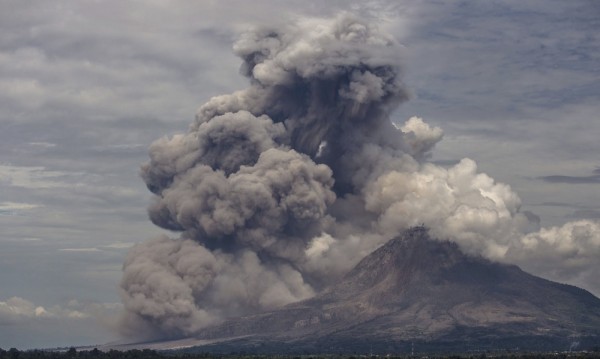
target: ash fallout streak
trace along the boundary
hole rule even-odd
[[[400,58],[402,47],[378,28],[345,13],[333,19],[303,19],[282,27],[258,28],[243,35],[233,49],[243,61],[241,71],[251,82],[247,89],[210,99],[199,110],[187,133],[157,140],[150,148],[150,161],[142,166],[142,177],[155,197],[148,211],[153,224],[181,233],[178,238],[161,237],[136,245],[127,256],[120,292],[126,311],[122,323],[122,332],[147,338],[190,335],[228,317],[254,313],[311,297],[340,277],[366,255],[410,226],[425,224],[435,237],[452,239],[467,253],[480,254],[491,259],[520,262],[552,254],[557,276],[590,275],[600,246],[599,225],[589,221],[571,222],[564,227],[539,231],[535,215],[520,212],[520,198],[506,185],[498,183],[478,171],[473,160],[465,159],[449,169],[426,162],[431,151],[443,133],[414,116],[401,126],[393,125],[389,114],[410,95],[401,80]],[[560,250],[566,243],[581,250],[581,261],[562,270],[561,264],[571,258]],[[556,241],[557,236],[568,236],[568,242]]]

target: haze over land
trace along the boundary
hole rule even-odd
[[[224,109],[247,110],[229,117],[244,128],[256,150],[240,163],[238,154],[208,146],[203,158],[194,157],[185,136],[159,142],[150,149],[155,164],[142,171],[147,184],[158,193],[171,186],[170,171],[162,169],[160,163],[191,152],[183,166],[198,167],[179,182],[199,186],[194,173],[221,169],[231,176],[214,181],[243,195],[248,183],[258,184],[270,167],[287,174],[292,167],[305,175],[280,184],[280,173],[265,188],[293,188],[279,193],[285,200],[248,224],[257,203],[249,197],[241,220],[188,222],[184,206],[167,204],[187,199],[179,184],[150,210],[154,222],[170,229],[184,230],[188,241],[154,240],[135,248],[128,257],[124,280],[125,304],[131,314],[141,313],[154,320],[157,331],[190,333],[219,317],[271,307],[310,296],[328,281],[323,272],[335,277],[402,228],[422,223],[458,242],[464,250],[523,265],[540,276],[580,285],[599,294],[593,274],[598,272],[599,249],[596,145],[597,69],[596,5],[585,2],[517,3],[388,5],[377,1],[351,9],[351,15],[334,18],[340,8],[308,4],[303,9],[265,3],[247,9],[242,2],[223,5],[162,5],[54,3],[29,8],[13,1],[1,5],[10,8],[1,45],[6,78],[1,93],[6,110],[2,119],[2,242],[0,320],[3,324],[0,346],[42,346],[48,343],[107,340],[108,336],[90,328],[71,338],[71,330],[49,332],[49,328],[89,328],[92,316],[118,312],[116,290],[125,249],[160,233],[144,217],[148,196],[136,173],[150,142],[166,133],[184,132],[197,106],[213,96],[249,87],[238,74],[239,62],[229,49],[249,24],[266,24],[274,12],[288,14],[289,18],[328,14],[327,20],[300,20],[296,26],[272,24],[270,32],[255,31],[238,41],[234,51],[247,62],[243,72],[255,82],[249,90],[209,102],[200,113],[190,134],[226,142],[231,129],[213,117]],[[135,301],[128,277],[140,258],[156,268],[182,276],[176,288],[164,287],[159,280],[149,282],[149,306]],[[347,101],[338,107],[323,97],[295,101],[293,80],[285,72],[295,70],[308,85],[315,81],[314,96],[330,74],[329,65],[344,76],[337,94]],[[270,277],[269,297],[238,297],[230,291],[241,272],[251,273],[249,279]],[[302,110],[309,103],[308,136],[303,138],[305,122],[282,128],[280,116]],[[375,169],[362,174],[353,161],[367,156]],[[225,285],[205,291],[202,280],[212,280],[217,272]],[[338,120],[374,125],[339,130]],[[414,98],[387,117],[387,111],[410,94]],[[291,94],[267,92],[273,84],[291,88]],[[170,305],[174,295],[183,298],[184,310]],[[261,118],[269,101],[282,106]],[[333,125],[319,126],[323,110]],[[350,160],[335,158],[343,147]],[[340,33],[342,40],[329,40],[328,33]],[[211,256],[209,267],[195,258]],[[25,342],[35,332],[40,344]],[[511,184],[513,188],[492,181],[491,176]],[[236,200],[222,199],[226,210]],[[284,35],[279,45],[272,32]],[[265,58],[248,56],[259,50]],[[203,241],[212,253],[197,245]]]

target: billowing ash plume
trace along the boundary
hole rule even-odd
[[[467,159],[448,169],[425,162],[434,146],[442,137],[442,131],[414,117],[401,126],[394,125],[388,116],[409,94],[400,79],[399,44],[377,28],[346,14],[331,20],[313,19],[300,21],[281,28],[261,28],[244,34],[233,48],[242,61],[242,74],[249,78],[250,88],[227,95],[215,97],[202,106],[187,133],[157,140],[150,148],[150,161],[142,167],[142,177],[156,197],[149,209],[151,221],[162,228],[181,232],[179,239],[161,237],[135,246],[125,261],[121,292],[126,311],[126,330],[135,333],[152,327],[152,335],[188,335],[223,318],[265,310],[309,297],[340,276],[367,254],[408,227],[425,224],[437,237],[454,239],[465,251],[499,259],[528,246],[553,247],[547,233],[522,235],[537,230],[535,220],[519,211],[520,199],[508,186],[497,183],[486,174],[478,173],[475,162]]]

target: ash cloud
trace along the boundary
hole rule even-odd
[[[561,230],[539,233],[538,217],[520,210],[521,201],[511,188],[478,171],[475,162],[466,158],[448,169],[426,161],[444,133],[415,116],[402,125],[392,124],[389,114],[410,95],[401,78],[401,47],[395,40],[372,25],[345,13],[333,19],[303,19],[285,26],[257,28],[242,35],[233,50],[242,60],[241,73],[249,79],[250,87],[231,94],[214,97],[201,107],[187,133],[157,140],[150,148],[150,161],[142,166],[142,177],[155,196],[149,210],[150,220],[160,227],[181,233],[178,238],[160,237],[133,247],[124,263],[121,294],[126,311],[123,322],[123,332],[139,336],[184,336],[231,316],[253,313],[307,298],[341,276],[367,254],[411,226],[425,224],[438,238],[455,240],[464,251],[500,260],[526,260],[528,251],[553,252]],[[573,243],[599,248],[599,244],[574,231]],[[556,255],[556,261],[566,260],[564,256]]]

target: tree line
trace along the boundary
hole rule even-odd
[[[75,348],[55,351],[51,350],[20,350],[13,348],[6,350],[0,348],[0,359],[71,359],[75,358],[104,359],[175,359],[179,358],[186,359],[384,359],[415,359],[419,358],[436,359],[485,359],[490,358],[503,359],[585,359],[600,358],[600,351],[563,353],[554,352],[548,353],[524,353],[488,354],[441,355],[389,356],[351,355],[305,355],[301,356],[281,355],[248,355],[241,353],[233,353],[228,355],[203,353],[159,352],[150,349],[121,351],[114,350],[104,351],[96,349],[79,351]]]

